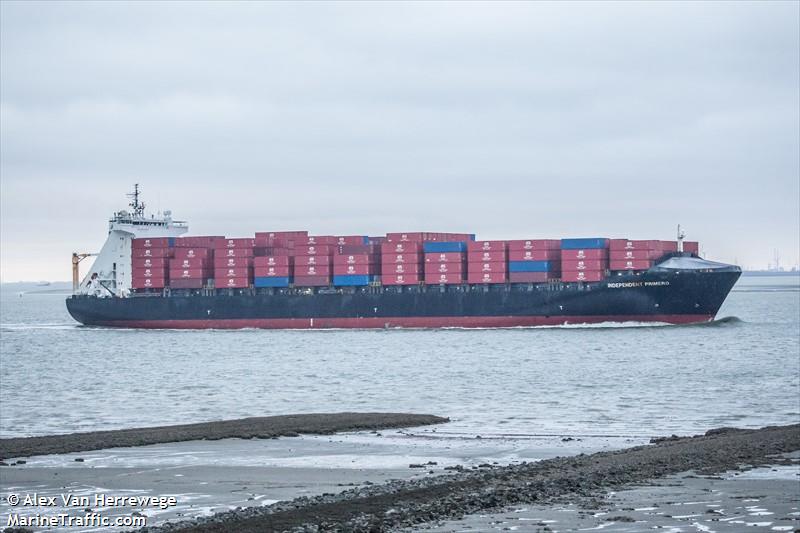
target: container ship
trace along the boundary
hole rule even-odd
[[[187,236],[187,223],[173,220],[169,211],[147,217],[136,185],[129,210],[118,211],[110,218],[108,237],[99,254],[73,254],[73,294],[65,301],[70,315],[83,325],[134,328],[226,329],[241,328],[447,328],[524,327],[573,324],[640,322],[682,324],[712,321],[741,273],[740,267],[699,258],[699,243],[686,241],[679,227],[677,241],[597,237],[550,239],[477,240],[474,234],[427,232],[388,233],[381,236],[355,235],[313,235],[305,231],[263,231],[247,237]],[[79,280],[79,264],[88,257],[96,257],[84,280]]]

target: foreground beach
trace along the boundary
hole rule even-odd
[[[502,529],[510,527],[568,530],[602,525],[607,531],[635,531],[647,523],[666,525],[674,517],[695,514],[663,510],[671,503],[698,503],[700,492],[713,493],[715,484],[736,482],[736,490],[725,488],[729,500],[703,510],[727,512],[737,507],[729,504],[734,493],[770,509],[743,514],[746,520],[775,528],[799,525],[796,462],[800,445],[800,425],[751,430],[717,429],[699,437],[669,438],[650,444],[632,439],[578,439],[551,437],[524,442],[498,439],[440,438],[434,428],[414,430],[386,430],[300,438],[199,440],[12,459],[0,472],[2,491],[35,490],[41,494],[106,492],[112,494],[175,495],[178,505],[168,509],[136,508],[92,509],[106,513],[147,516],[147,531],[387,530],[426,527],[441,531]],[[769,490],[763,487],[765,478],[738,478],[718,473],[761,465],[776,465],[766,470]],[[430,423],[436,417],[418,418],[413,415],[389,415],[382,421],[370,413],[372,427],[395,424],[402,418]],[[637,485],[663,483],[652,490],[620,497],[608,491],[643,490]],[[742,516],[709,514],[706,520],[730,518],[729,527],[743,525]],[[10,512],[25,511],[0,501],[3,526]],[[761,512],[777,515],[763,521],[745,515]],[[350,412],[348,424],[365,421]]]

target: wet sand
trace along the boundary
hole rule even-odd
[[[664,478],[683,472],[693,471],[706,475],[739,468],[745,465],[764,465],[785,462],[780,455],[800,450],[800,424],[751,430],[713,430],[702,436],[662,439],[654,444],[617,451],[550,459],[539,462],[499,467],[486,466],[475,471],[465,471],[413,480],[401,480],[349,490],[340,493],[301,498],[264,507],[253,507],[146,530],[208,532],[239,531],[246,532],[284,530],[313,531],[324,530],[377,531],[410,527],[523,504],[554,504],[567,498],[596,497],[609,490]]]
[[[320,413],[261,417],[181,425],[104,431],[33,437],[0,439],[0,460],[9,458],[68,453],[122,447],[140,446],[164,443],[197,440],[216,440],[230,438],[273,438],[303,434],[332,434],[337,432],[382,429],[419,426],[443,423],[449,419],[430,415],[395,413]]]
[[[500,513],[470,515],[461,520],[442,522],[424,529],[432,533],[445,533],[491,531],[526,531],[557,532],[601,530],[605,532],[633,532],[650,530],[715,532],[756,531],[777,531],[792,532],[800,530],[800,454],[792,454],[796,464],[731,471],[719,475],[700,475],[690,472],[669,476],[646,485],[616,492],[610,491],[595,497],[566,498],[550,505],[529,505],[515,506]]]

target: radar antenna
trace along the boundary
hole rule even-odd
[[[135,217],[144,218],[145,203],[139,201],[139,197],[140,193],[139,188],[139,184],[135,182],[133,193],[128,193],[127,196],[133,200],[128,204],[133,210],[133,216]]]
[[[678,224],[677,229],[677,251],[679,252],[683,252],[684,250],[684,243],[683,241],[685,237],[685,233],[681,228],[680,224]]]

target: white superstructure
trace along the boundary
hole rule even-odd
[[[167,210],[157,216],[151,215],[148,219],[144,212],[145,204],[139,201],[139,188],[137,183],[132,194],[127,195],[132,198],[130,205],[132,211],[124,210],[115,213],[109,221],[109,231],[107,239],[89,271],[80,284],[80,292],[93,292],[99,296],[127,296],[131,288],[132,263],[131,256],[132,239],[143,237],[176,237],[188,232],[188,226],[185,222],[172,220],[171,211]],[[92,281],[93,274],[97,274],[96,280]]]

